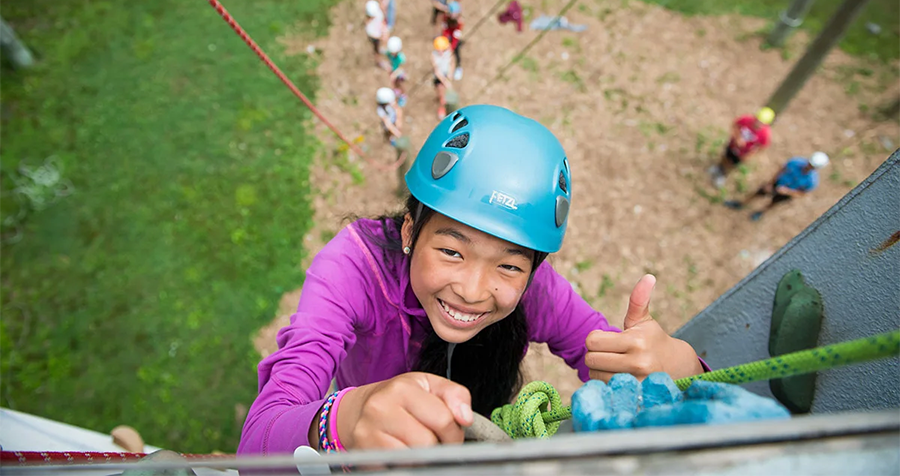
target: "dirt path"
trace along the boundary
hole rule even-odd
[[[584,0],[567,14],[570,22],[589,26],[585,33],[549,32],[521,62],[479,96],[475,94],[538,32],[516,33],[511,25],[500,26],[492,17],[468,41],[463,52],[464,78],[458,85],[463,104],[490,103],[504,106],[541,121],[560,137],[573,169],[574,205],[563,250],[551,258],[553,265],[612,323],[620,326],[630,288],[645,271],[659,277],[650,310],[666,329],[672,332],[718,297],[829,208],[887,157],[900,139],[900,126],[896,122],[874,123],[862,113],[900,94],[895,66],[868,64],[835,50],[775,124],[773,146],[756,158],[746,173],[731,177],[728,194],[735,197],[736,187],[752,188],[770,177],[787,158],[823,149],[834,158],[823,174],[820,188],[809,196],[768,214],[760,223],[749,222],[747,214],[730,211],[706,197],[716,195],[703,172],[719,153],[731,119],[754,110],[767,98],[800,55],[808,40],[797,34],[788,49],[794,57],[786,61],[779,51],[760,51],[757,30],[764,26],[763,20],[734,17],[687,17],[644,3]],[[330,36],[311,43],[299,35],[283,38],[291,51],[303,54],[312,43],[320,56],[318,105],[348,134],[361,134],[367,153],[386,164],[393,152],[383,143],[374,110],[374,91],[387,83],[386,74],[372,65],[370,46],[362,30],[362,1],[345,1],[333,9]],[[303,242],[311,258],[343,224],[345,215],[372,216],[400,207],[393,193],[396,175],[376,171],[358,159],[349,163],[336,140],[322,127],[323,152],[311,170],[315,225]],[[402,38],[414,81],[427,73],[432,30],[427,4],[401,0],[396,32]],[[549,380],[568,398],[579,383],[570,369],[540,346],[533,346],[525,363],[530,378]],[[433,89],[428,79],[409,98],[406,129],[415,148],[421,145],[436,122]],[[279,319],[261,333],[256,345],[264,354],[274,349],[274,336],[297,304],[298,291],[285,296]],[[463,0],[466,25],[470,29],[494,1]],[[548,0],[534,6],[536,14],[554,15],[564,2]],[[359,171],[365,180],[355,182],[349,170]]]

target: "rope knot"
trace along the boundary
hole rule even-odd
[[[569,409],[563,406],[560,395],[554,387],[547,382],[536,381],[528,384],[521,390],[514,404],[508,404],[494,410],[491,415],[492,422],[497,425],[512,438],[523,438],[527,437],[545,439],[556,433],[562,420],[572,417]]]

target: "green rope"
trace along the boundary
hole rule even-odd
[[[801,351],[679,379],[674,382],[684,392],[695,380],[740,384],[804,374],[877,359],[895,356],[900,352],[900,329],[873,336]],[[560,395],[549,383],[536,381],[525,386],[519,394],[514,404],[508,404],[494,410],[491,415],[491,420],[513,438],[532,437],[546,439],[556,433],[561,421],[572,418],[571,407],[562,405]]]
[[[561,421],[572,417],[570,407],[562,405],[561,397],[555,388],[547,382],[536,381],[528,384],[521,390],[514,405],[508,404],[494,410],[491,415],[491,420],[513,438],[534,437],[543,439],[548,438],[556,433]],[[548,410],[548,404],[554,410]]]

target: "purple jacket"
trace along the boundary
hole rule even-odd
[[[388,252],[392,259],[386,259],[384,250],[368,236],[383,237],[380,222],[362,218],[345,228],[317,254],[307,272],[297,311],[291,318],[291,324],[279,330],[277,339],[279,350],[263,359],[259,366],[259,395],[250,409],[243,431],[238,453],[292,453],[299,445],[307,445],[310,424],[323,403],[333,377],[339,388],[358,386],[392,378],[413,369],[421,344],[432,328],[409,284],[408,258],[398,252]],[[531,285],[522,298],[531,342],[547,343],[551,351],[577,370],[582,381],[588,381],[588,370],[584,363],[586,337],[591,330],[620,331],[610,325],[602,314],[592,309],[546,261],[538,267]]]

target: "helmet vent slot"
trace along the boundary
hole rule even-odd
[[[448,173],[453,166],[457,163],[459,159],[457,155],[451,152],[443,151],[439,151],[436,155],[433,161],[431,170],[432,178],[436,180],[439,179]]]
[[[565,222],[569,211],[570,204],[568,200],[564,197],[558,196],[556,201],[555,218],[555,223],[558,228],[562,226]]]
[[[452,121],[457,121],[461,116],[462,118],[461,113],[457,112],[453,117]]]
[[[464,133],[451,138],[445,145],[445,147],[452,148],[456,148],[461,149],[466,147],[469,141],[469,133]]]
[[[568,193],[568,186],[563,172],[559,172],[558,182],[559,186],[563,193]]]
[[[453,133],[464,127],[468,124],[468,120],[464,118],[463,119],[463,120],[456,124],[451,131],[451,133]]]

